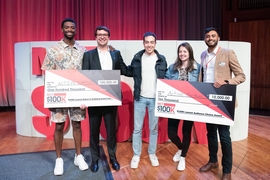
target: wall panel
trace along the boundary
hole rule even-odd
[[[250,99],[250,108],[266,109],[270,109],[270,73],[269,75],[270,61],[270,20],[263,20],[259,21],[252,21],[229,23],[229,41],[243,41],[251,43],[251,79],[250,86],[251,84]]]

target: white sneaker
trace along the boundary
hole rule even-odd
[[[151,163],[152,166],[159,166],[159,162],[157,156],[154,154],[150,154],[149,156]]]
[[[180,157],[181,157],[182,150],[178,150],[180,151],[177,151],[173,158],[173,161],[176,162],[180,161]]]
[[[57,158],[55,163],[54,174],[54,175],[58,176],[59,175],[63,175],[64,171],[63,169],[64,163],[62,158]]]
[[[178,164],[177,169],[177,170],[181,171],[185,170],[185,157],[182,157],[181,155],[180,160]]]
[[[79,167],[79,169],[83,171],[88,169],[89,168],[87,163],[85,161],[85,157],[84,159],[83,155],[79,154],[81,155],[76,156],[78,155],[75,155],[74,162],[75,165]]]
[[[138,165],[140,160],[140,156],[138,156],[134,155],[131,161],[130,166],[130,167],[134,169],[138,168]]]

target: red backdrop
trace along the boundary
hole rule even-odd
[[[206,27],[213,26],[221,30],[221,0],[184,0],[182,1],[176,0],[81,0],[0,0],[0,23],[1,27],[0,42],[0,106],[15,106],[15,75],[16,71],[14,68],[14,44],[18,42],[41,41],[59,41],[62,37],[61,27],[61,22],[64,18],[69,17],[73,18],[77,23],[77,34],[75,39],[80,40],[94,40],[94,28],[99,25],[104,25],[110,28],[111,32],[111,40],[141,40],[143,34],[147,31],[151,31],[155,32],[157,36],[157,40],[179,40],[177,39],[198,40],[203,39],[203,31]],[[160,137],[159,142],[167,139],[166,130],[164,131],[166,120],[162,119],[160,122],[159,131],[163,131]],[[126,135],[123,138],[118,132],[118,141],[124,140],[130,135],[131,129],[118,129]],[[118,109],[125,111],[129,108],[130,102],[123,102],[124,105]],[[196,131],[205,128],[202,126],[195,126]],[[49,114],[48,110],[44,110],[44,114]],[[120,114],[119,119],[126,117]],[[123,121],[124,126],[128,125],[124,123],[133,123]],[[130,114],[128,116],[134,116]]]
[[[61,21],[68,16],[74,18],[77,23],[77,34],[75,38],[78,40],[94,40],[94,30],[97,25],[105,25],[109,27],[111,31],[111,40],[141,40],[144,32],[149,31],[155,32],[158,40],[175,40],[179,39],[196,40],[203,39],[203,31],[206,27],[211,26],[220,27],[221,21],[221,0],[184,0],[182,1],[176,0],[83,0],[0,0],[0,23],[1,27],[0,42],[0,106],[15,106],[15,81],[14,58],[14,44],[18,42],[39,41],[57,41],[62,38],[61,25]]]

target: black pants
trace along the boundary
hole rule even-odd
[[[210,124],[208,123],[206,124],[208,133],[207,134],[208,141],[209,157],[210,157],[209,162],[214,163],[215,163],[218,161],[217,154],[218,150],[218,146],[217,129],[219,133],[220,142],[221,144],[222,154],[222,159],[223,173],[231,173],[232,167],[232,145],[230,135],[230,126],[224,125]]]
[[[182,132],[183,136],[183,140],[182,143],[178,135],[178,127],[180,120],[168,118],[168,136],[171,141],[177,146],[179,150],[182,150],[182,154],[180,155],[185,158],[188,151],[190,145],[191,137],[191,132],[193,124],[193,121],[189,121],[185,120],[183,121]]]
[[[116,148],[116,124],[117,106],[105,106],[103,107],[89,107],[88,110],[89,115],[90,135],[90,149],[92,160],[93,161],[98,161],[100,157],[99,144],[100,124],[101,126],[102,116],[104,119],[104,123],[105,123],[107,138],[106,136],[108,152],[110,159],[110,161],[115,161],[116,159],[116,154],[115,156]]]

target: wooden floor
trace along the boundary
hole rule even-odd
[[[118,143],[117,150],[117,157],[121,167],[120,171],[117,172],[112,170],[112,173],[115,180],[134,180],[139,179],[156,180],[154,179],[162,180],[169,179],[174,180],[178,179],[189,180],[197,179],[201,180],[220,179],[222,174],[221,166],[216,170],[205,173],[201,173],[197,170],[208,161],[208,152],[207,145],[201,145],[194,143],[191,144],[190,149],[186,158],[186,169],[182,172],[176,170],[177,164],[171,160],[177,149],[173,144],[169,142],[163,144],[159,144],[157,150],[157,155],[160,162],[160,166],[156,167],[151,166],[147,152],[148,144],[144,143],[139,168],[134,170],[128,166],[133,155],[131,142],[124,142],[122,143]],[[232,179],[247,179],[266,180],[270,179],[270,138],[269,134],[270,124],[270,117],[256,116],[250,115],[249,122],[249,131],[248,138],[241,141],[233,142],[233,160]],[[54,145],[53,141],[49,141],[44,138],[28,137],[21,136],[16,134],[15,115],[15,111],[9,111],[5,112],[0,112],[0,155],[6,154],[41,151],[50,150],[54,150]],[[72,139],[64,139],[63,148],[73,148],[74,146]],[[106,153],[106,141],[101,142]],[[88,147],[88,142],[83,142],[83,147]],[[219,150],[219,161],[220,163],[221,153]]]

